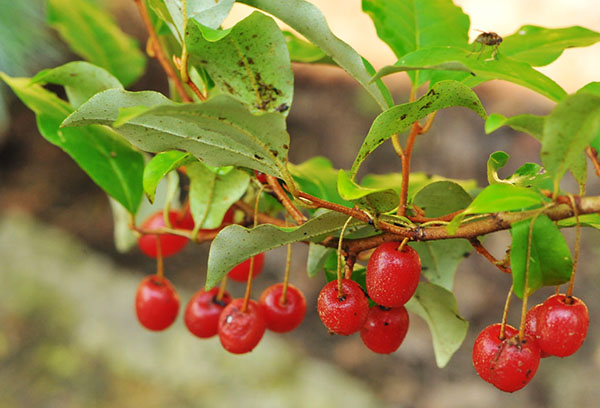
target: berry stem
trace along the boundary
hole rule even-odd
[[[409,240],[409,238],[407,237],[405,238],[404,238],[396,250],[396,251],[401,252],[406,244]]]
[[[254,256],[250,258],[250,265],[247,283],[246,290],[241,310],[242,313],[246,313],[248,304],[251,294],[253,277],[254,273],[254,262],[255,258]],[[261,184],[257,193],[255,201],[254,212],[253,226],[256,227],[258,220],[258,212],[260,200],[264,188]]]
[[[520,327],[518,336],[520,341],[522,341],[524,336],[527,310],[528,299],[529,293],[529,276],[531,256],[531,251],[533,232],[534,225],[537,218],[541,213],[539,212],[533,216],[529,226],[528,239],[526,262],[525,277],[522,306]]]
[[[581,238],[581,227],[579,219],[579,213],[573,195],[569,194],[569,197],[575,218],[576,218],[576,234],[575,251],[572,269],[572,273],[570,279],[566,295],[571,298],[573,292],[574,284],[575,277],[577,269],[580,252]]]
[[[356,263],[356,255],[352,254],[349,254],[346,261],[345,266],[345,273],[344,275],[345,279],[351,279],[352,277],[355,261]]]
[[[164,275],[164,263],[162,253],[162,246],[161,242],[160,237],[159,235],[155,235],[156,239],[157,257],[156,256],[157,262],[157,275],[158,279],[162,282]]]
[[[337,280],[338,298],[342,298],[344,295],[342,285],[342,249],[343,237],[348,226],[353,217],[348,217],[342,228],[338,242],[337,256],[338,260],[337,265]]]
[[[217,301],[221,301],[225,293],[227,284],[227,276],[224,276],[220,283],[218,292],[216,296],[216,299]]]
[[[282,292],[280,300],[280,305],[285,305],[287,301],[286,297],[287,295],[287,291],[289,283],[289,278],[291,266],[292,249],[292,245],[291,243],[287,245],[287,254],[285,270],[284,277]]]
[[[506,320],[507,320],[508,311],[510,307],[511,299],[513,291],[513,286],[511,285],[506,299],[503,313],[502,317],[500,334],[500,338],[502,341],[505,337]]]

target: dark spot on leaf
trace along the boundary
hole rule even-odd
[[[261,161],[265,159],[257,154],[254,154],[254,156],[257,160],[261,160]]]
[[[233,88],[228,82],[224,82],[224,85],[227,89],[230,94],[234,94],[235,92]]]
[[[209,61],[203,59],[199,61],[201,64],[207,64],[208,62]]]
[[[248,59],[247,57],[247,60],[248,64],[253,65],[254,63],[253,59],[249,57]]]
[[[249,50],[249,46],[246,45],[244,48],[246,48],[244,49],[248,51]]]
[[[404,120],[407,116],[407,114],[403,114],[402,116],[401,114],[400,120]]]
[[[430,89],[428,93],[427,92],[427,96],[431,96],[436,95],[436,93],[434,89]]]
[[[422,271],[425,271],[429,269],[429,267],[427,266],[423,266],[421,267]]]
[[[218,117],[218,120],[221,121],[223,121],[227,119],[224,117]]]
[[[275,150],[274,149],[270,149],[270,151],[273,155],[273,156],[277,157],[279,153]]]
[[[284,112],[288,110],[289,109],[289,105],[285,104],[287,103],[283,103],[274,109],[276,110],[274,111],[280,112]]]
[[[471,254],[471,252],[466,252],[461,255],[465,258],[469,257]]]
[[[111,150],[110,155],[112,158],[116,158],[117,157],[117,153],[113,151],[112,152]]]
[[[289,149],[289,146],[287,144],[283,144],[285,145],[282,145],[283,149],[287,149],[285,150]]]
[[[430,101],[428,102],[420,108],[418,109],[421,110],[428,109],[430,106],[431,108],[432,102]]]
[[[70,73],[70,75],[69,73],[70,77],[75,77],[79,75],[75,73]]]
[[[243,67],[244,66],[244,62],[243,60],[239,60],[237,64],[239,67]]]
[[[257,34],[253,34],[252,37],[252,38],[256,38],[259,36]]]

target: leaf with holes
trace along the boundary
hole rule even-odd
[[[434,85],[427,94],[416,101],[395,106],[380,114],[373,123],[361,147],[352,167],[350,175],[354,177],[363,161],[380,145],[395,134],[405,131],[415,122],[436,111],[455,106],[460,106],[469,108],[485,119],[487,115],[477,95],[468,87],[456,81],[443,81]]]
[[[442,287],[431,283],[421,282],[418,286],[415,294],[406,305],[407,310],[418,315],[426,321],[429,326],[432,337],[435,356],[438,367],[442,368],[447,364],[452,356],[462,344],[467,334],[469,324],[459,313],[456,299],[453,293]]]
[[[207,290],[217,285],[224,276],[235,266],[245,260],[260,253],[292,243],[302,241],[318,242],[330,235],[340,231],[347,220],[348,216],[340,213],[328,211],[312,218],[302,225],[297,227],[279,227],[269,224],[263,224],[251,229],[246,228],[239,225],[232,225],[224,228],[212,242],[209,255],[206,288]],[[349,222],[349,227],[367,225],[354,219]]]
[[[92,63],[104,68],[116,77],[125,86],[132,84],[144,73],[146,58],[139,49],[136,41],[122,32],[110,16],[91,2],[84,0],[47,0],[47,18],[50,25],[57,30],[73,51]]]
[[[383,82],[372,83],[369,71],[363,60],[355,50],[332,33],[322,13],[312,4],[304,0],[288,0],[284,2],[277,0],[240,0],[240,2],[264,11],[278,18],[302,35],[311,42],[317,46],[362,85],[365,90],[373,97],[383,111],[394,104],[389,93]]]
[[[283,34],[273,19],[259,12],[255,12],[226,31],[217,31],[220,35],[216,38],[207,38],[206,33],[211,30],[191,20],[188,26],[186,41],[191,63],[206,70],[221,92],[229,94],[249,105],[252,112],[280,112],[287,116],[293,97],[293,75],[288,51]]]
[[[258,116],[253,115],[244,104],[227,95],[218,95],[203,103],[177,104],[158,93],[149,91],[139,92],[130,92],[113,89],[97,94],[66,119],[62,126],[80,126],[90,124],[101,124],[111,126],[119,117],[120,109],[141,106],[148,108],[139,111],[137,116],[129,116],[128,121],[118,128],[119,132],[133,144],[144,151],[157,152],[175,149],[189,152],[203,162],[212,166],[226,166],[230,165],[248,167],[284,179],[288,185],[292,184],[286,165],[289,146],[289,136],[286,130],[284,117],[276,113],[269,113]]]

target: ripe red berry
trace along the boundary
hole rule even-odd
[[[232,301],[225,308],[222,312],[219,318],[218,334],[222,345],[227,351],[236,354],[241,354],[249,352],[259,343],[266,329],[266,325],[262,308],[254,300],[249,300],[246,311],[242,313],[243,299],[239,298]]]
[[[267,178],[266,174],[263,173],[256,170],[255,169],[255,174],[258,181],[262,184],[267,184]]]
[[[518,338],[518,331],[507,324],[504,339],[500,338],[501,324],[495,324],[485,328],[479,335],[474,343],[472,359],[476,371],[482,379],[492,384],[502,391],[513,392],[523,388],[534,376],[539,365],[540,351],[534,339],[526,335],[521,342]]]
[[[400,252],[396,249],[401,245],[397,242],[386,242],[377,247],[373,253],[368,263],[366,274],[366,285],[369,296],[375,303],[387,307],[398,307],[403,305],[412,297],[416,290],[420,278],[421,266],[420,259],[417,252],[409,246],[405,245]]]
[[[538,344],[543,351],[551,355],[562,357],[569,356],[576,352],[583,343],[587,334],[589,323],[589,319],[588,310],[584,302],[573,296],[569,297],[561,294],[551,296],[543,302],[538,313],[538,325],[537,329],[538,337]]]
[[[140,323],[149,330],[158,331],[164,330],[174,322],[177,316],[179,308],[179,296],[170,281],[163,277],[162,279],[155,275],[151,275],[145,277],[141,282],[137,290],[135,302],[136,314]]]
[[[202,338],[208,338],[217,334],[218,330],[218,322],[220,314],[227,304],[231,303],[231,295],[225,291],[221,300],[217,300],[218,288],[214,288],[209,291],[200,290],[191,298],[187,305],[184,315],[184,321],[189,331],[196,336]]]
[[[538,341],[538,323],[537,325],[539,312],[542,304],[537,304],[528,311],[526,315],[525,332],[527,334],[531,337]],[[541,350],[540,357],[545,358],[551,355]]]
[[[369,304],[368,299],[364,292],[358,283],[348,279],[342,279],[342,296],[339,298],[336,280],[330,282],[324,286],[319,295],[317,305],[319,317],[326,327],[333,333],[343,335],[349,335],[358,331],[363,327],[366,321],[369,310]]]
[[[268,329],[275,332],[282,333],[291,331],[298,327],[303,320],[306,312],[306,302],[303,293],[297,288],[291,285],[288,285],[285,301],[285,303],[282,302],[283,287],[283,283],[278,283],[267,288],[260,296],[259,303],[262,307],[265,315],[266,324]]]
[[[242,282],[246,282],[250,271],[250,258],[235,266],[228,274],[228,277],[235,281]],[[261,273],[262,269],[264,265],[264,260],[265,256],[263,252],[254,257],[253,276],[254,277]]]
[[[157,258],[157,236],[159,237],[161,248],[162,257],[167,257],[175,254],[181,251],[188,243],[188,238],[172,234],[159,234],[161,235],[150,234],[141,236],[138,240],[138,245],[143,253],[152,258]],[[162,210],[155,213],[151,216],[142,224],[141,228],[145,230],[155,230],[166,226],[164,220]],[[179,214],[175,211],[169,211],[169,219],[173,228],[180,228],[180,223]]]
[[[378,353],[387,354],[391,353],[397,350],[403,341],[407,333],[409,324],[409,316],[404,306],[396,308],[388,308],[380,306],[375,306],[370,308],[366,322],[360,332],[361,338],[366,346],[373,351]]]

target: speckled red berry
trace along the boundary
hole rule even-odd
[[[208,338],[217,334],[218,330],[218,323],[219,317],[222,311],[231,301],[231,296],[226,291],[220,300],[217,299],[218,292],[218,288],[214,288],[209,291],[200,290],[191,298],[187,305],[184,315],[184,321],[189,331],[196,336],[202,338]]]
[[[162,257],[167,257],[175,254],[181,251],[188,243],[188,238],[172,234],[148,234],[141,236],[138,240],[138,246],[143,253],[152,258],[156,258],[158,253],[157,244],[157,236],[159,237],[161,248]],[[156,230],[166,226],[164,221],[163,212],[160,211],[155,213],[151,216],[141,225],[141,229],[146,230]],[[169,211],[169,219],[172,227],[177,228],[181,227],[181,220],[177,211]]]
[[[175,321],[178,313],[180,303],[178,294],[170,281],[163,277],[162,279],[155,275],[145,276],[138,287],[135,300],[135,307],[138,320],[143,326],[150,330],[159,331],[166,329]]]
[[[407,333],[409,325],[409,316],[404,306],[396,308],[387,308],[380,306],[375,306],[370,308],[366,322],[360,332],[361,338],[364,344],[372,351],[383,354],[388,354],[397,350],[403,341]]]
[[[283,292],[283,283],[278,283],[267,288],[260,296],[259,303],[263,308],[268,329],[275,332],[282,333],[291,331],[298,327],[303,320],[306,312],[306,302],[303,293],[297,288],[291,285],[288,285],[284,303],[282,296]]]
[[[538,313],[537,331],[538,335],[538,344],[543,351],[551,355],[556,356],[563,357],[571,355],[577,351],[583,343],[587,334],[589,323],[589,319],[588,310],[584,302],[575,297],[568,297],[562,294],[558,294],[549,297],[542,305]]]
[[[343,335],[349,335],[358,331],[363,327],[366,321],[369,310],[369,305],[367,297],[358,283],[348,279],[342,279],[342,296],[338,295],[337,281],[332,281],[325,285],[319,294],[317,307],[319,316],[324,325],[333,333]]]
[[[403,305],[412,297],[415,292],[420,279],[421,267],[420,259],[416,251],[406,244],[400,252],[397,249],[401,243],[395,242],[386,242],[377,247],[373,253],[368,263],[366,274],[366,285],[369,296],[374,302],[380,305],[388,307],[398,307]]]
[[[223,347],[228,351],[235,354],[241,354],[249,352],[255,348],[258,344],[263,336],[266,329],[266,324],[262,307],[252,300],[249,300],[246,311],[242,312],[243,303],[243,299],[235,299],[229,303],[222,312],[219,318],[218,332],[220,341]]]
[[[538,319],[538,315],[542,304],[537,304],[528,311],[526,315],[525,332],[527,334],[531,337],[538,341],[538,335],[537,331],[538,327],[537,323]],[[551,355],[541,350],[540,354],[541,358],[545,358]]]
[[[534,339],[525,334],[522,341],[518,339],[518,331],[514,328],[507,325],[504,339],[500,339],[500,324],[495,324],[485,328],[476,339],[473,349],[473,362],[475,369],[481,378],[503,391],[508,392],[514,392],[524,387],[534,376],[539,365],[540,357],[540,350]]]
[[[250,271],[250,259],[248,259],[234,267],[228,274],[229,278],[235,281],[242,282],[246,282]],[[264,253],[260,253],[254,257],[253,274],[253,278],[260,274],[264,265],[264,261],[265,257]]]

